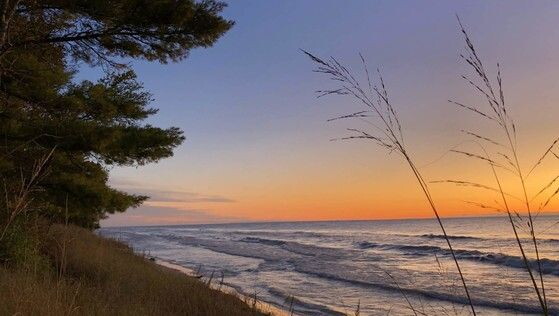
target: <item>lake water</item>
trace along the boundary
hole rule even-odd
[[[222,274],[225,283],[241,292],[285,309],[292,303],[296,315],[328,315],[353,314],[359,304],[361,315],[413,315],[410,305],[420,314],[443,315],[469,315],[469,309],[454,264],[435,220],[420,220],[301,222],[229,224],[102,228],[100,234],[126,242],[139,252],[146,252],[159,259],[199,271],[206,276],[214,274],[214,279],[220,280]],[[477,312],[481,315],[538,313],[539,305],[514,239],[508,219],[503,217],[445,219],[445,224],[468,284]],[[559,315],[559,224],[559,216],[542,216],[536,219],[536,229],[539,233],[539,247],[547,297],[551,314]],[[525,246],[533,259],[533,248],[526,238]]]

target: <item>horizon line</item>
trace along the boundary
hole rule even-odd
[[[108,228],[137,227],[159,227],[164,226],[168,227],[181,226],[192,226],[215,225],[224,225],[247,224],[264,224],[273,223],[277,224],[286,223],[313,223],[336,222],[372,222],[408,220],[436,220],[436,217],[409,217],[407,218],[398,218],[376,219],[343,219],[337,220],[333,219],[325,220],[273,220],[265,221],[267,220],[244,221],[222,222],[206,223],[189,223],[175,224],[157,224],[135,225],[103,226],[97,229]],[[507,214],[479,214],[481,215],[469,216],[465,215],[442,217],[440,219],[457,219],[480,218],[496,218],[507,217]],[[552,211],[550,212],[540,213],[537,217],[559,216],[559,211]],[[522,215],[525,213],[518,213]]]

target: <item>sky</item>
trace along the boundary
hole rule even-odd
[[[167,65],[137,61],[130,62],[144,85],[154,96],[153,106],[161,110],[147,122],[161,127],[178,126],[185,132],[186,140],[172,158],[140,168],[112,168],[110,180],[112,185],[125,191],[150,195],[151,199],[142,206],[102,221],[103,226],[306,220],[351,220],[431,217],[432,213],[405,162],[396,154],[391,154],[367,141],[329,141],[347,135],[346,129],[355,126],[353,121],[326,122],[330,118],[361,110],[359,104],[344,97],[316,98],[315,90],[332,87],[332,82],[312,71],[314,64],[300,52],[300,48],[322,57],[334,56],[360,75],[360,52],[372,69],[379,67],[401,120],[408,149],[428,180],[454,179],[476,181],[494,186],[488,166],[450,153],[449,149],[475,150],[459,130],[466,129],[500,138],[499,131],[480,119],[449,104],[448,99],[474,103],[480,100],[459,76],[470,72],[458,56],[464,49],[455,14],[460,16],[491,74],[495,74],[496,62],[501,63],[506,99],[518,127],[521,164],[527,169],[559,134],[559,19],[559,1],[283,1],[231,0],[223,15],[235,21],[236,25],[211,48],[193,50],[189,57],[181,62]],[[432,183],[433,196],[443,216],[471,216],[493,214],[490,210],[475,207],[465,201],[494,202],[495,192]],[[547,159],[528,181],[528,191],[532,194],[557,174],[558,162]],[[505,185],[512,195],[519,193],[517,181],[504,173]],[[94,78],[99,70],[84,69],[79,77]],[[559,203],[550,203],[549,211],[559,210]]]

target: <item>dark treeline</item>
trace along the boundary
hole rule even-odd
[[[114,166],[139,166],[171,156],[174,150],[184,139],[182,131],[175,127],[165,129],[145,124],[144,120],[158,111],[150,106],[152,98],[137,80],[134,72],[125,62],[133,58],[164,63],[178,61],[188,56],[191,49],[210,46],[232,26],[233,22],[219,16],[225,4],[216,1],[166,0],[98,0],[94,1],[82,0],[2,0],[0,6],[0,262],[17,262],[18,254],[24,253],[35,226],[40,222],[55,223],[70,223],[94,229],[106,215],[140,205],[148,197],[122,192],[108,185],[108,169]],[[105,77],[96,82],[74,80],[80,65],[102,68]]]

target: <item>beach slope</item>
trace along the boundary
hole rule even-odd
[[[159,266],[145,257],[135,254],[131,248],[119,242],[100,237],[87,230],[72,226],[53,225],[45,229],[41,249],[44,258],[43,262],[24,269],[0,267],[0,314],[5,315],[197,315],[265,315],[244,302],[240,297],[210,288],[207,284],[195,278],[173,270]]]

